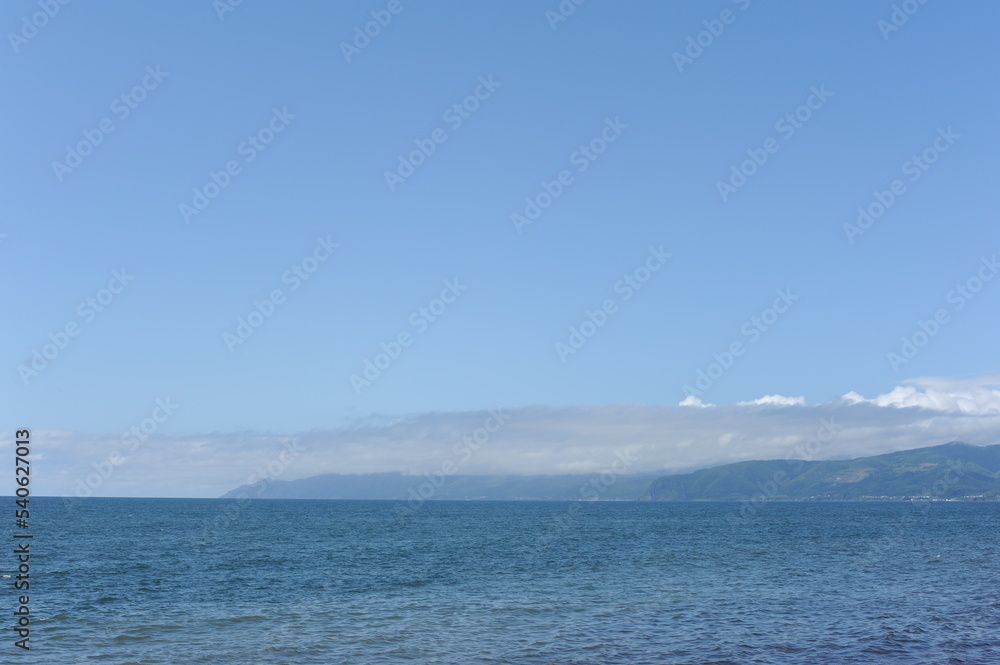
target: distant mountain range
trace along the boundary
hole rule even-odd
[[[293,481],[269,480],[239,487],[225,494],[222,498],[305,499],[488,500],[635,500],[648,490],[656,476],[619,476],[603,483],[597,475],[495,476],[458,475],[430,477],[423,475],[416,476],[397,473],[377,473],[352,475],[328,474]]]
[[[294,481],[269,480],[235,488],[221,498],[304,499],[489,500],[570,500],[735,501],[755,499],[782,500],[849,500],[966,499],[1000,500],[1000,444],[984,447],[954,442],[943,445],[842,461],[773,460],[740,462],[657,478],[650,476],[619,476],[602,480],[599,475],[499,476],[409,476],[398,473],[359,474],[355,475],[327,474]]]
[[[683,474],[663,477],[653,482],[642,498],[649,500],[668,501],[703,500],[744,500],[754,498],[798,500],[808,499],[821,500],[898,499],[929,498],[944,499],[967,498],[1000,499],[1000,445],[983,447],[954,442],[938,446],[892,453],[846,461],[817,461],[785,460],[740,462]]]

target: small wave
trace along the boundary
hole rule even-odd
[[[219,618],[206,622],[212,625],[224,625],[251,622],[265,621],[268,618],[261,615],[245,615],[247,616]]]

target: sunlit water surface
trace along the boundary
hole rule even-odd
[[[74,501],[32,498],[32,651],[18,654],[6,629],[0,661],[45,664],[365,664],[426,663],[483,664],[804,663],[1000,663],[1000,503],[771,503],[739,518],[739,505],[722,503],[542,502],[428,502],[409,513],[400,502],[93,499]],[[7,606],[13,602],[12,578],[3,579]],[[15,564],[8,553],[0,564],[7,576]],[[4,538],[10,544],[12,524],[6,524]]]

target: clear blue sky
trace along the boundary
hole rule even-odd
[[[2,162],[0,269],[3,278],[4,426],[115,434],[148,415],[158,397],[181,405],[160,432],[175,435],[252,430],[289,432],[336,427],[363,416],[510,407],[620,404],[677,405],[689,384],[736,340],[746,352],[700,396],[706,403],[731,404],[777,393],[820,404],[852,391],[872,397],[916,376],[969,376],[997,370],[998,279],[957,312],[947,295],[999,249],[996,189],[1000,97],[994,84],[996,4],[927,2],[892,33],[878,28],[894,11],[892,2],[586,2],[553,28],[547,14],[558,2],[408,2],[348,63],[342,45],[390,2],[244,2],[223,16],[207,1],[69,3],[26,39],[15,38],[38,7],[33,1],[4,2]],[[843,227],[897,178],[906,186],[883,216],[850,243]],[[573,179],[534,223],[518,231],[510,218],[565,168]],[[950,319],[910,361],[895,369],[886,357],[940,308]],[[224,337],[276,288],[285,298],[270,317],[231,353]],[[412,342],[372,384],[356,392],[350,379],[403,331]],[[209,206],[186,222],[180,208],[232,159],[240,170]],[[563,362],[556,346],[609,298],[615,302],[606,324]],[[447,139],[392,191],[384,175],[439,127]],[[80,331],[27,385],[21,370],[56,332],[76,322]],[[614,286],[661,246],[672,255],[629,300]],[[767,161],[724,201],[717,183],[773,137]],[[124,268],[134,278],[92,321],[77,308]],[[298,289],[282,275],[314,252],[319,236],[340,245]],[[774,303],[779,288],[800,298],[754,341],[740,329]],[[69,173],[52,166],[107,118],[115,128]],[[426,330],[410,319],[454,279],[466,288]],[[958,136],[914,182],[904,165],[949,130]],[[272,122],[274,109],[293,115],[254,158],[244,142]],[[831,92],[795,130],[779,130],[775,123],[808,102],[813,89]],[[724,30],[680,71],[675,56],[707,26]],[[613,142],[582,171],[579,150],[617,121]],[[444,113],[478,90],[482,98],[460,123]],[[126,115],[121,97],[146,82]]]

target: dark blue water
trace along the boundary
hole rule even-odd
[[[429,502],[412,514],[395,502],[88,499],[69,504],[60,499],[32,499],[32,652],[14,653],[12,633],[5,629],[0,661],[51,665],[143,663],[293,664],[374,663],[550,664],[621,663],[1000,663],[1000,503],[773,503],[737,520],[738,506],[722,503]],[[6,577],[1,595],[8,618],[14,593]],[[14,559],[6,553],[0,565],[10,575]],[[10,524],[2,534],[11,543]]]

